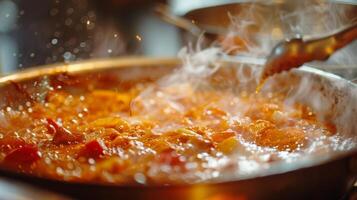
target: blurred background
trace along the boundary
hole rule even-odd
[[[203,30],[213,29],[226,36],[232,33],[242,36],[250,44],[254,44],[245,49],[256,55],[264,56],[277,41],[300,34],[317,35],[335,30],[355,19],[357,15],[356,0],[332,1],[312,0],[292,1],[277,0],[261,1],[233,0],[107,0],[103,1],[97,0],[30,0],[0,0],[0,72],[7,73],[32,66],[61,62],[65,62],[93,58],[103,58],[132,55],[159,56],[176,56],[179,50],[192,39],[180,29],[162,20],[154,11],[158,4],[166,4],[171,14],[185,17],[193,24],[201,26]],[[331,63],[347,66],[356,66],[356,58],[357,46],[356,41],[348,50],[344,50],[343,54],[335,56]],[[241,38],[232,40],[225,40],[228,44],[239,42]],[[252,6],[250,2],[260,2],[258,6]],[[321,6],[321,2],[333,3],[333,6],[325,4]],[[255,16],[250,14],[259,13]],[[252,22],[257,26],[252,26]]]
[[[154,15],[152,9],[153,5],[161,1],[135,0],[108,0],[104,1],[94,0],[68,0],[64,1],[56,0],[0,0],[0,70],[5,73],[30,66],[92,58],[101,58],[137,54],[152,56],[174,56],[181,45],[176,28],[167,24]]]

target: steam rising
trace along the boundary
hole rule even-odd
[[[318,1],[305,0],[301,1],[293,1],[282,4],[276,3],[261,3],[244,5],[237,15],[233,15],[229,14],[232,22],[231,26],[226,38],[226,42],[232,43],[232,37],[238,37],[243,44],[232,45],[230,50],[235,50],[237,54],[243,54],[260,57],[267,56],[272,48],[280,41],[287,38],[302,36],[307,39],[327,35],[332,33],[348,25],[357,20],[356,16],[351,14],[353,8],[339,4],[331,3],[323,1]],[[348,56],[344,55],[344,59],[350,59],[354,56]]]
[[[178,69],[173,73],[165,77],[158,81],[157,86],[150,87],[143,91],[132,104],[131,108],[133,112],[142,113],[148,117],[161,116],[160,111],[164,107],[166,107],[167,114],[181,113],[182,114],[186,109],[181,106],[177,101],[182,98],[194,95],[194,90],[203,85],[203,80],[211,75],[219,69],[218,63],[216,62],[219,56],[223,52],[218,48],[210,48],[202,50],[198,44],[195,49],[191,46],[183,48],[178,54],[183,62],[183,67]],[[139,101],[141,105],[137,105]]]
[[[338,7],[334,4],[308,1],[295,1],[294,10],[289,12],[280,10],[273,6],[274,9],[266,9],[271,5],[261,4],[252,4],[237,15],[230,15],[232,24],[224,40],[218,43],[223,44],[223,47],[212,47],[201,49],[199,41],[194,49],[191,44],[178,53],[183,62],[183,66],[171,74],[158,81],[158,86],[152,86],[143,91],[132,104],[132,112],[143,113],[143,117],[154,118],[161,121],[167,115],[180,115],[189,109],[179,102],[185,97],[194,95],[196,91],[202,88],[213,88],[207,80],[220,69],[222,65],[219,61],[222,55],[233,54],[260,57],[267,56],[276,43],[285,38],[290,38],[299,35],[314,37],[331,33],[347,24],[352,20],[347,16],[344,7]],[[316,112],[321,120],[331,118],[337,126],[339,132],[337,136],[317,138],[304,152],[295,153],[281,152],[274,155],[278,157],[285,158],[287,163],[295,160],[305,153],[318,153],[322,155],[329,151],[324,144],[330,144],[333,150],[347,150],[355,147],[354,139],[341,140],[338,136],[353,136],[357,128],[355,121],[357,114],[357,93],[356,89],[350,89],[350,85],[344,80],[334,77],[332,83],[322,79],[315,75],[301,75],[297,80],[296,75],[284,73],[275,77],[278,81],[269,80],[263,89],[263,94],[272,91],[288,90],[288,96],[285,102],[287,109],[296,102],[306,103]],[[237,152],[230,161],[232,165],[236,165],[240,168],[239,175],[245,174],[260,168],[266,168],[266,165],[260,165],[249,159],[258,157],[262,161],[275,150],[259,147],[249,143],[241,142],[242,150]],[[231,84],[232,90],[249,91],[255,87],[261,66],[245,65],[236,62],[234,66],[237,70],[236,78],[239,82],[235,85]],[[344,50],[330,59],[335,63],[342,61],[357,63],[352,51]],[[158,134],[164,131],[180,128],[179,120],[165,127],[158,127],[156,130]],[[223,105],[228,105],[228,100],[222,100],[219,104],[223,110],[227,111],[232,115],[240,115],[233,109],[229,110]],[[282,85],[280,79],[291,80],[299,81]],[[237,102],[240,110],[247,109],[247,105],[241,105]],[[225,160],[222,165],[226,166],[229,161]]]

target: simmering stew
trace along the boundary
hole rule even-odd
[[[121,89],[106,87],[91,87],[86,84],[86,90],[64,89],[58,84],[51,84],[41,100],[29,100],[18,105],[10,105],[0,110],[0,167],[35,176],[67,181],[124,184],[166,184],[202,182],[218,178],[229,172],[237,176],[265,166],[270,163],[297,159],[308,152],[312,152],[327,144],[336,142],[336,129],[332,122],[318,120],[313,111],[307,106],[296,103],[288,105],[284,102],[286,95],[278,93],[253,93],[221,88],[197,88],[194,84],[184,83],[161,87],[154,83],[133,83]],[[19,92],[24,93],[23,86],[13,83]]]

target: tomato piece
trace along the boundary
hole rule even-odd
[[[7,137],[6,137],[2,139],[0,139],[0,149],[2,149],[6,151],[12,150],[16,148],[22,147],[22,146],[26,145],[26,142],[22,139],[21,139],[11,136]]]
[[[82,156],[96,158],[101,157],[99,156],[104,155],[104,153],[107,148],[103,141],[98,139],[99,140],[93,140],[87,143],[86,143],[84,147],[80,153],[80,156]]]
[[[27,145],[13,150],[8,154],[6,156],[4,160],[5,163],[12,164],[30,164],[40,159],[41,158],[41,154],[38,149],[38,148],[34,146]]]
[[[167,164],[173,166],[183,166],[184,162],[181,156],[177,154],[174,150],[170,149],[169,149],[160,153],[158,159],[159,159],[159,163],[163,164]]]
[[[56,122],[51,119],[48,118],[46,119],[47,123],[47,127],[46,125],[48,132],[48,133],[53,134],[55,134],[59,128],[59,126]]]
[[[51,119],[46,119],[47,123],[47,128],[49,133],[54,135],[53,138],[53,143],[57,145],[62,144],[66,144],[77,143],[83,141],[84,137],[83,135],[77,133],[73,133],[67,129],[61,126],[57,123]]]

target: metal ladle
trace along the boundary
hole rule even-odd
[[[357,38],[357,24],[356,22],[330,35],[311,39],[304,39],[300,37],[295,38],[283,41],[277,44],[272,50],[270,54],[267,58],[255,58],[243,56],[235,56],[227,58],[227,59],[236,61],[242,63],[265,65],[261,75],[261,80],[263,81],[268,77],[277,73],[299,67],[308,62],[316,60],[323,61],[328,59],[333,53],[352,42]],[[223,35],[222,30],[211,27],[205,27],[204,30],[199,27],[186,18],[171,14],[165,5],[160,5],[156,7],[156,11],[163,20],[180,28],[190,33],[195,36],[205,36],[209,38],[216,38]]]
[[[357,38],[357,23],[354,24],[340,30],[330,35],[313,39],[305,40],[301,38],[295,38],[281,42],[275,46],[268,57],[261,75],[261,80],[263,80],[270,76],[280,72],[288,70],[299,67],[308,62],[317,60],[322,61],[327,60],[333,53],[347,45],[352,42]]]

